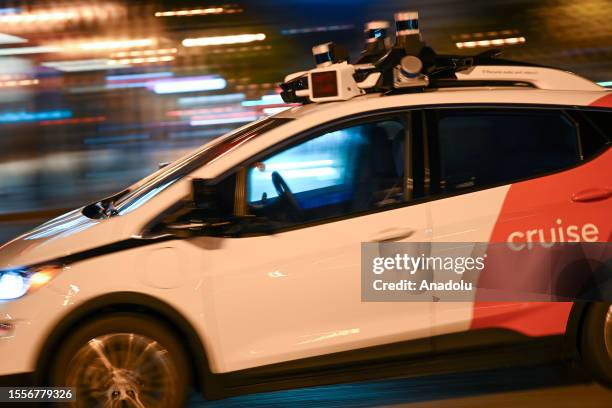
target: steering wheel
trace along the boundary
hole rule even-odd
[[[275,188],[279,197],[283,197],[288,203],[297,219],[302,219],[303,211],[301,207],[286,182],[278,172],[274,171],[271,176],[272,176],[272,181]]]

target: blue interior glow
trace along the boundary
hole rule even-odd
[[[353,173],[351,169],[354,164],[355,153],[358,147],[365,142],[361,132],[361,126],[347,129],[329,133],[286,150],[264,161],[263,168],[250,168],[248,177],[249,201],[252,202],[261,200],[264,192],[268,198],[276,197],[277,193],[272,182],[272,172],[277,171],[287,183],[293,194],[315,190],[333,186],[350,185]]]

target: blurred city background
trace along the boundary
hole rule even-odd
[[[188,151],[236,127],[286,108],[278,94],[278,84],[286,74],[313,66],[310,46],[331,40],[346,45],[354,59],[362,48],[364,22],[378,19],[392,20],[394,10],[411,9],[419,10],[424,39],[440,53],[473,54],[493,47],[502,49],[507,58],[563,67],[605,85],[612,81],[612,0],[409,0],[368,1],[364,0],[299,0],[141,1],[129,0],[41,1],[0,1],[0,243],[28,227],[67,209],[74,208],[119,190],[157,169],[159,163],[171,161]]]

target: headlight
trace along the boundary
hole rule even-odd
[[[57,264],[50,264],[29,268],[19,268],[8,270],[0,271],[0,301],[5,301],[19,298],[45,285],[58,273],[65,267]]]

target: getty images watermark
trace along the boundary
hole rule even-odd
[[[611,244],[607,243],[562,243],[550,245],[527,246],[520,250],[506,243],[493,244],[481,243],[362,243],[362,279],[361,296],[364,301],[533,301],[612,300]]]

